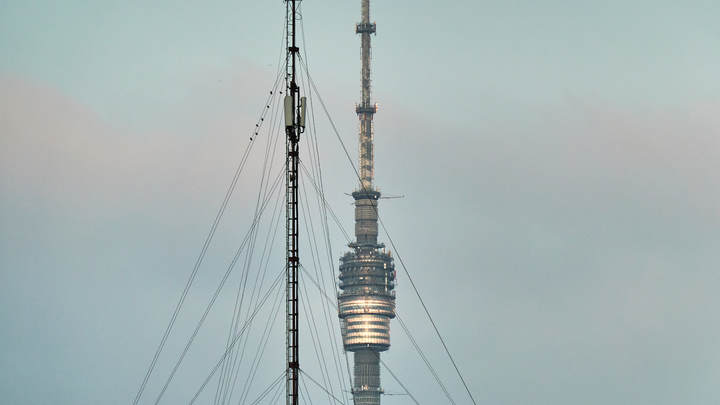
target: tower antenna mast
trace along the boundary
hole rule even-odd
[[[298,244],[299,224],[298,194],[299,136],[304,131],[306,98],[300,96],[300,90],[296,81],[296,65],[299,49],[296,42],[297,0],[286,0],[286,95],[284,99],[284,106],[286,141],[286,163],[285,167],[286,179],[286,361],[286,405],[299,405],[299,369],[298,312],[298,288],[299,248]]]

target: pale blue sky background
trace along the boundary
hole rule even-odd
[[[377,183],[390,194],[405,194],[406,199],[382,201],[382,216],[480,404],[710,404],[720,402],[720,297],[720,55],[720,6],[714,1],[545,1],[374,1],[371,13],[379,26],[373,44],[373,95],[381,108],[376,117]],[[273,78],[282,32],[284,7],[282,1],[0,1],[0,333],[0,402],[12,404],[129,404],[181,290]],[[356,117],[352,108],[359,97],[358,1],[305,0],[303,9],[312,73],[347,144],[355,148]],[[256,186],[252,170],[241,180],[237,196],[188,302],[183,319],[144,401],[151,401],[246,228]],[[186,403],[221,350],[232,305],[230,297],[222,298],[164,402]],[[318,126],[329,200],[349,230],[353,211],[345,194],[356,184],[329,126]],[[400,274],[397,305],[459,403],[469,403],[421,314],[404,275]],[[392,350],[384,357],[423,403],[446,403],[394,321]],[[263,380],[270,381],[283,362],[279,339]],[[334,258],[345,250],[340,234],[333,229]],[[405,396],[387,396],[385,404],[409,403]],[[401,389],[384,374],[387,392]]]

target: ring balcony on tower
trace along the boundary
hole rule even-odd
[[[366,105],[360,104],[361,105],[356,105],[356,112],[358,115],[363,114],[373,114],[377,112],[377,104],[370,105]]]
[[[376,31],[376,24],[374,23],[357,23],[356,26],[356,33],[365,33],[374,34]]]

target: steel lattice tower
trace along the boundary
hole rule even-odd
[[[390,346],[390,320],[394,317],[395,299],[395,273],[392,255],[384,249],[384,244],[378,243],[378,201],[381,193],[374,187],[373,117],[377,110],[376,105],[371,102],[371,80],[370,76],[371,36],[376,30],[376,24],[370,22],[369,0],[361,0],[362,20],[356,26],[356,33],[361,35],[362,81],[362,101],[356,108],[360,123],[359,144],[360,187],[352,193],[355,203],[355,242],[349,244],[351,250],[340,259],[340,276],[339,313],[345,350],[354,352],[354,376],[353,397],[355,405],[379,405],[382,391],[380,384],[380,352],[388,350]]]
[[[305,127],[305,116],[306,98],[300,96],[300,89],[296,80],[296,62],[299,49],[296,42],[297,0],[285,0],[286,4],[286,95],[284,99],[284,109],[286,140],[286,162],[285,166],[286,184],[286,355],[287,359],[286,370],[286,405],[295,405],[299,404],[299,355],[298,270],[300,262],[299,247],[299,227],[298,216],[299,212],[298,197],[299,138]]]

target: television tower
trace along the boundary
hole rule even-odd
[[[377,242],[378,230],[378,201],[381,193],[374,187],[373,117],[378,108],[371,101],[370,57],[371,53],[371,36],[376,30],[376,24],[370,22],[369,0],[361,0],[361,22],[356,25],[356,33],[361,35],[361,48],[362,68],[361,72],[362,100],[355,108],[360,122],[359,145],[359,188],[352,193],[355,203],[355,231],[356,241],[349,244],[351,250],[340,258],[340,275],[339,314],[345,350],[354,352],[354,382],[352,392],[355,405],[380,405],[382,390],[380,383],[380,352],[388,350],[390,346],[390,321],[395,315],[395,271],[392,257],[383,244]]]

